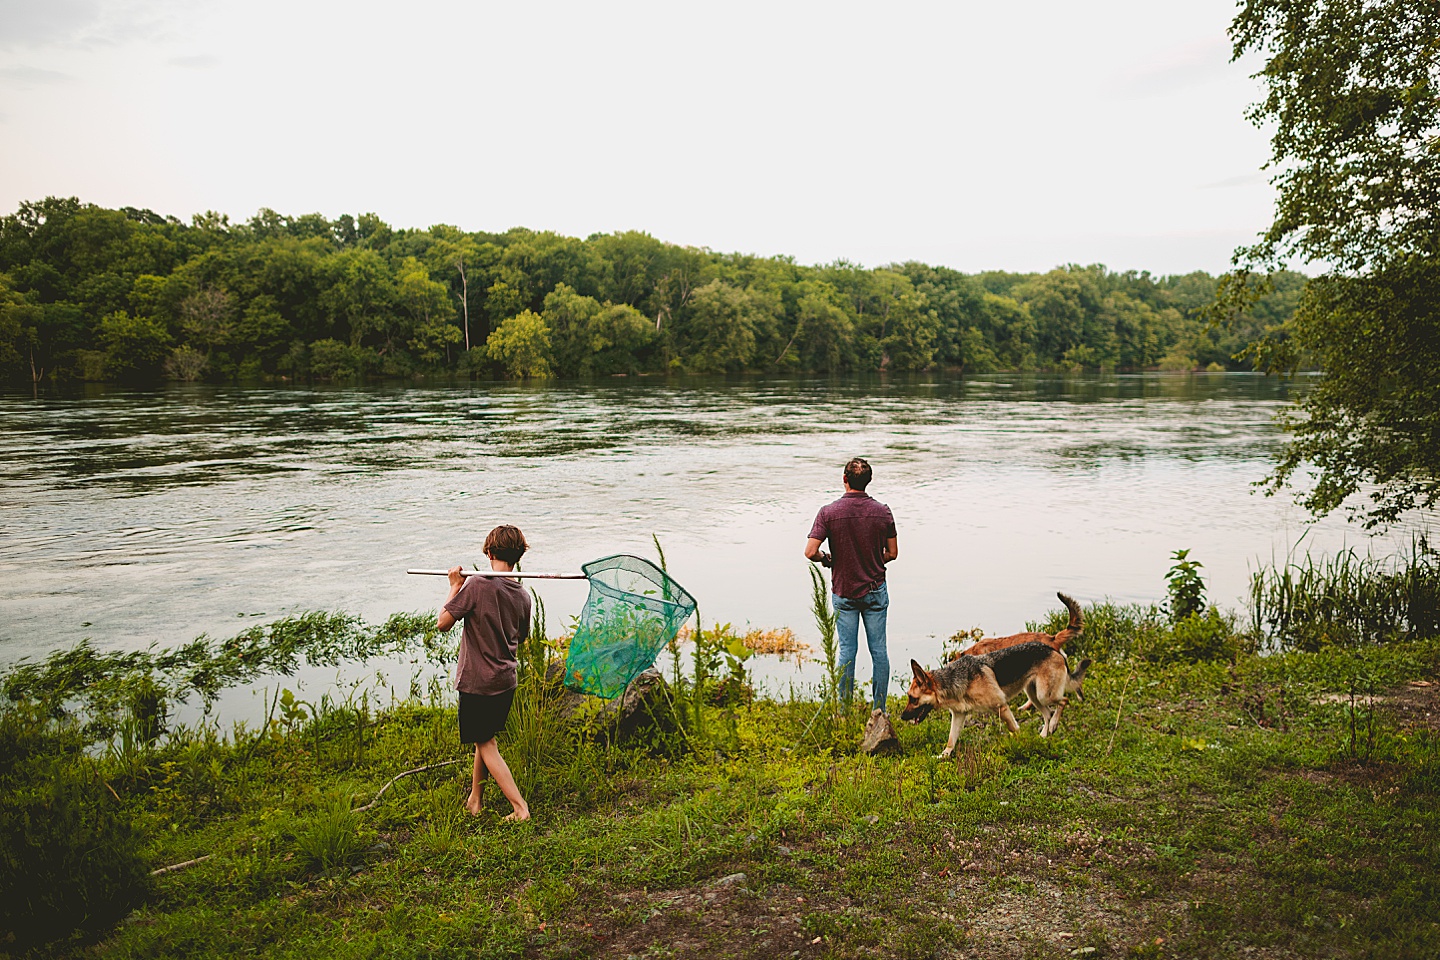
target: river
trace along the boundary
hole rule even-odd
[[[483,536],[496,522],[516,523],[530,539],[526,569],[574,572],[582,562],[616,552],[654,556],[651,535],[660,537],[672,574],[698,598],[705,621],[791,628],[813,641],[804,541],[817,507],[839,495],[841,466],[852,455],[867,456],[876,470],[870,493],[893,507],[902,555],[891,567],[890,647],[897,672],[910,656],[933,661],[942,638],[961,628],[1012,633],[1056,606],[1057,589],[1083,600],[1158,601],[1172,551],[1185,547],[1202,563],[1211,599],[1240,608],[1250,569],[1296,548],[1327,553],[1348,544],[1389,553],[1339,516],[1312,525],[1288,499],[1254,491],[1282,437],[1273,418],[1304,384],[1241,374],[738,379],[289,388],[179,385],[146,392],[97,387],[66,393],[0,397],[0,666],[91,638],[104,649],[177,644],[204,633],[221,638],[257,622],[311,609],[344,610],[378,620],[392,611],[430,609],[444,596],[443,580],[405,576],[406,567],[480,562]],[[584,583],[541,584],[555,634],[584,601]],[[776,682],[793,675],[769,660],[758,672]]]

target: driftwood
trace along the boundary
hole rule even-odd
[[[396,782],[405,777],[431,770],[468,762],[473,759],[468,757],[425,765],[405,771],[391,778],[376,794],[370,803],[353,809],[356,813],[368,811],[376,806],[381,798]]]

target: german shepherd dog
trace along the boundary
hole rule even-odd
[[[1083,699],[1082,683],[1092,660],[1085,658],[1074,672],[1069,671],[1065,656],[1044,642],[1030,641],[979,656],[962,656],[929,673],[912,658],[913,679],[907,693],[907,705],[900,718],[917,723],[938,706],[951,710],[951,721],[948,742],[939,758],[949,758],[971,713],[979,711],[995,712],[1014,734],[1020,728],[1009,706],[1010,699],[1023,689],[1042,713],[1041,737],[1047,737],[1056,730],[1068,693],[1074,692]]]
[[[1007,636],[981,639],[967,648],[952,655],[952,660],[964,655],[979,656],[1009,647],[1029,642],[1042,642],[1058,651],[1070,640],[1079,637],[1083,631],[1083,617],[1080,606],[1073,598],[1063,593],[1056,593],[1069,612],[1069,621],[1067,626],[1053,635],[1043,632],[1025,632]]]

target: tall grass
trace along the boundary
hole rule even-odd
[[[1273,649],[1315,651],[1330,645],[1350,646],[1440,636],[1440,555],[1422,538],[1413,539],[1409,553],[1386,559],[1360,555],[1352,548],[1326,558],[1306,557],[1259,570],[1252,576],[1249,600],[1251,622]]]
[[[547,636],[545,604],[539,595],[532,591],[533,603],[530,632],[521,642],[517,651],[517,688],[505,729],[505,752],[520,790],[528,797],[542,781],[541,772],[545,767],[559,761],[572,744],[573,737],[555,709],[563,692],[558,653]]]

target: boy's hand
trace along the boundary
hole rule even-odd
[[[462,568],[459,564],[448,570],[448,578],[452,593],[463,586],[465,578],[462,574]]]

